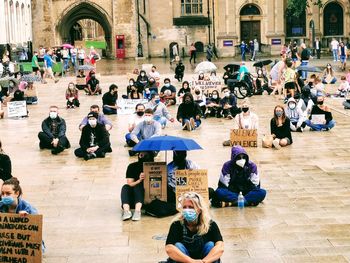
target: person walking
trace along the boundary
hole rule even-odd
[[[255,40],[254,38],[253,45],[253,52],[252,59],[250,60],[255,61],[257,53],[258,53],[259,49],[259,43],[256,38]]]
[[[333,58],[334,62],[338,61],[338,53],[339,43],[334,37],[331,42],[331,46],[333,55]]]
[[[314,46],[316,50],[317,59],[320,59],[321,53],[321,46],[322,48],[320,40],[317,38],[314,44]]]
[[[189,50],[190,52],[190,58],[189,62],[192,63],[192,58],[195,64],[196,62],[196,52],[197,50],[194,44],[195,43],[192,43]]]
[[[172,63],[172,62],[176,61],[176,60],[179,55],[178,49],[178,45],[176,44],[175,43],[172,47],[172,59],[170,63],[171,65]]]
[[[244,41],[242,41],[240,47],[242,61],[245,61],[246,60],[245,53],[246,55],[247,46]]]
[[[214,54],[213,51],[212,46],[209,44],[208,44],[206,52],[206,57],[209,62],[211,62],[211,60]]]

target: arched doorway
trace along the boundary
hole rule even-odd
[[[261,17],[261,13],[259,7],[253,4],[248,4],[244,6],[243,6],[240,12],[241,28],[241,41],[245,41],[247,43],[253,39],[257,39],[260,44],[261,40],[261,27],[260,23]]]
[[[343,13],[343,9],[341,5],[339,3],[335,2],[330,2],[332,3],[327,4],[324,9],[324,22],[323,20],[324,26],[324,35],[327,36],[341,36],[344,34]]]
[[[103,30],[104,34],[104,39],[106,43],[106,54],[110,56],[112,49],[112,29],[111,25],[110,20],[107,13],[99,6],[93,3],[87,2],[80,2],[73,6],[69,6],[68,10],[64,10],[57,26],[57,30],[61,36],[62,42],[66,42],[74,44],[74,41],[79,39],[81,31],[80,30],[81,28],[80,21],[85,20],[90,20],[94,21],[100,25]]]
[[[195,47],[197,52],[204,52],[204,44],[201,42],[199,41],[195,43]]]

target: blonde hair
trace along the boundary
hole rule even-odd
[[[244,99],[241,104],[241,106],[246,105],[248,105],[249,108],[251,105],[249,99]]]
[[[184,203],[186,200],[190,200],[192,202],[195,209],[198,213],[197,226],[197,233],[200,235],[204,235],[208,233],[210,227],[211,217],[209,211],[208,205],[205,201],[201,195],[195,192],[187,192],[182,195],[179,199],[179,206],[180,204],[179,211],[180,213],[174,218],[173,222],[178,221],[180,221],[183,225],[185,220],[182,213]]]

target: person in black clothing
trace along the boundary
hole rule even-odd
[[[183,130],[187,130],[190,131],[195,129],[199,127],[201,123],[200,117],[202,113],[200,107],[196,102],[195,104],[193,97],[191,93],[186,93],[183,97],[183,102],[179,105],[177,113],[177,119],[181,124],[182,122]]]
[[[301,66],[308,66],[310,57],[311,57],[310,54],[309,50],[306,47],[305,43],[302,43],[301,46],[300,45],[302,51],[301,52]],[[302,77],[304,80],[307,79],[307,71],[302,71]]]
[[[222,116],[222,110],[221,99],[218,91],[216,90],[215,89],[212,93],[211,97],[208,99],[207,100],[207,110],[206,117],[214,117],[221,118]]]
[[[131,86],[130,93],[128,95],[128,99],[142,99],[143,97],[143,93],[139,92],[139,89],[135,86],[133,86],[135,85]]]
[[[279,149],[288,145],[292,144],[292,137],[290,129],[290,119],[286,116],[285,111],[283,106],[277,105],[274,110],[274,117],[272,118],[270,123],[271,133],[274,139],[273,142],[273,146],[277,149]]]
[[[228,67],[224,70],[226,70],[223,76],[225,86],[226,85],[227,85],[228,78],[229,79],[234,79],[233,69],[232,69],[229,67]]]
[[[208,206],[200,195],[194,192],[187,192],[180,197],[180,212],[171,225],[167,237],[165,249],[169,257],[168,262],[209,262],[218,263],[224,252],[224,242],[218,226],[211,218],[208,210]]]
[[[58,154],[66,149],[70,148],[70,143],[66,136],[66,123],[64,119],[58,116],[58,106],[51,106],[50,108],[49,117],[45,119],[42,123],[42,131],[37,135],[40,141],[39,145],[40,149],[51,149],[51,153],[55,155]]]
[[[237,99],[230,91],[226,86],[223,90],[224,97],[221,100],[221,104],[223,111],[223,116],[228,119],[233,119],[236,115],[240,113],[241,111],[237,106]]]
[[[2,148],[2,144],[0,140],[0,179],[3,181],[5,181],[11,178],[12,178],[12,169],[10,157],[7,155],[5,153]]]
[[[183,96],[187,93],[191,93],[191,89],[189,85],[189,82],[188,81],[184,81],[182,84],[182,86],[178,92],[177,96],[179,97],[181,103],[183,100]]]
[[[139,93],[143,94],[145,88],[148,83],[148,78],[146,73],[145,70],[141,70],[139,76],[137,78],[136,83],[135,83],[138,90],[138,94]]]
[[[87,88],[86,84],[85,84],[81,84],[85,82],[86,83],[86,77],[84,73],[84,70],[79,70],[77,77],[76,75],[77,80],[80,79],[81,79],[81,83],[80,81],[79,84],[76,85],[76,88],[80,90],[83,90]]]
[[[96,79],[95,72],[92,72],[90,76],[90,78],[87,83],[87,88],[85,88],[86,94],[89,95],[95,95],[102,94],[102,89],[100,88],[99,81],[100,80]]]
[[[322,44],[321,43],[319,39],[317,38],[314,43],[314,47],[316,51],[317,57],[317,59],[320,59],[321,53]]]
[[[162,102],[167,106],[175,105],[176,103],[176,89],[171,83],[169,78],[165,78],[164,81],[164,86],[161,88],[159,96],[160,96]]]
[[[143,181],[145,177],[143,170],[143,162],[154,162],[154,156],[153,152],[140,152],[138,156],[138,161],[130,164],[128,166],[126,173],[127,184],[122,187],[121,194],[121,200],[123,212],[122,219],[124,221],[129,219],[132,217],[132,221],[139,221],[141,218],[141,210],[144,200],[144,188]],[[136,208],[133,217],[132,215],[131,208]]]
[[[109,134],[104,125],[97,122],[98,117],[98,113],[94,112],[90,112],[87,117],[88,119],[88,125],[83,127],[81,137],[79,143],[81,147],[75,150],[75,155],[80,158],[87,160],[95,158],[104,158],[106,153],[112,151],[110,143]]]
[[[117,114],[117,110],[118,106],[117,105],[118,93],[118,89],[117,85],[113,84],[109,87],[109,92],[107,92],[103,95],[102,99],[103,103],[103,113],[107,115],[116,114]]]
[[[178,64],[175,69],[175,79],[176,79],[180,82],[181,82],[184,76],[185,67],[181,60],[180,60]]]

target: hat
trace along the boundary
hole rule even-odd
[[[90,112],[87,116],[88,119],[93,117],[94,118],[98,119],[98,113],[94,112]]]

